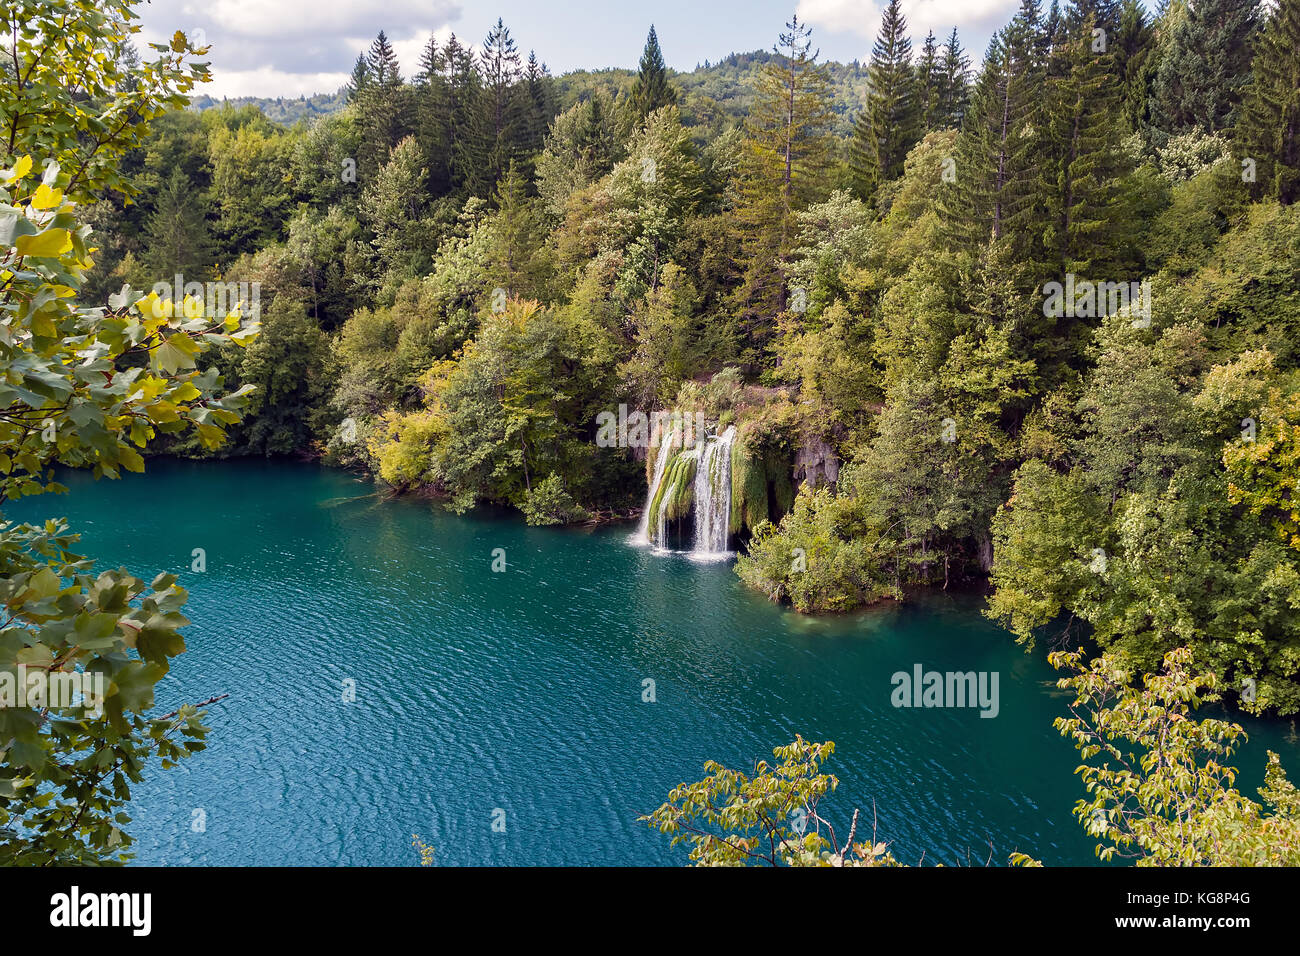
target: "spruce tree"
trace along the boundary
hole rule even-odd
[[[1253,47],[1257,29],[1259,0],[1198,0],[1188,5],[1185,16],[1178,20],[1171,35],[1169,50],[1156,75],[1155,94],[1158,104],[1157,121],[1164,132],[1175,136],[1198,128],[1210,132],[1224,130],[1235,124],[1242,96],[1249,81]]]
[[[522,105],[517,88],[522,74],[520,56],[510,32],[500,17],[485,39],[480,57],[483,86],[479,112],[480,136],[483,141],[485,162],[484,175],[479,187],[492,188],[505,173],[511,161],[520,154]]]
[[[946,185],[940,202],[956,243],[973,255],[988,241],[1009,242],[1026,259],[1038,257],[1033,248],[1041,231],[1041,207],[1043,202],[1041,120],[1045,83],[1045,31],[1035,0],[1023,0],[1021,9],[1008,27],[993,37],[973,91],[957,146],[952,181]]]
[[[415,132],[428,174],[428,183],[430,194],[436,198],[451,191],[451,176],[450,161],[453,144],[450,137],[448,81],[445,75],[446,58],[435,37],[431,37],[422,53],[419,68],[415,78]]]
[[[651,25],[640,61],[638,74],[633,85],[630,102],[633,111],[640,122],[648,115],[656,109],[677,103],[677,93],[670,83],[655,28]]]
[[[942,126],[941,107],[940,101],[943,83],[943,75],[936,38],[931,30],[927,35],[915,69],[916,76],[915,81],[918,120],[922,132],[928,132]]]
[[[396,55],[384,32],[380,30],[367,55],[369,82],[358,94],[358,113],[361,130],[361,145],[358,165],[367,176],[373,176],[388,159],[393,147],[412,132],[413,120],[409,91],[403,84]]]
[[[816,63],[819,52],[812,49],[810,29],[794,16],[780,35],[775,57],[764,64],[757,85],[757,95],[744,129],[740,161],[739,202],[729,221],[739,253],[741,280],[730,301],[751,350],[744,357],[755,364],[763,354],[777,315],[786,308],[786,290],[782,267],[792,248],[795,212],[825,194],[835,145],[829,71],[827,65]]]
[[[345,86],[348,103],[355,102],[358,98],[369,85],[371,78],[369,63],[364,53],[358,55],[348,82]]]
[[[1082,14],[1077,6],[1067,19],[1059,47],[1055,48],[1053,69],[1047,80],[1042,124],[1047,227],[1043,230],[1047,259],[1062,273],[1104,273],[1114,266],[1122,243],[1117,241],[1116,230],[1129,217],[1123,205],[1121,185],[1131,166],[1120,146],[1122,89],[1119,64],[1108,39],[1104,39],[1095,13]]]
[[[873,50],[869,71],[870,87],[865,107],[855,123],[850,153],[850,163],[854,189],[861,198],[870,200],[881,184],[901,174],[906,154],[919,138],[920,132],[917,107],[916,81],[911,62],[911,40],[906,36],[907,24],[901,10],[901,0],[889,0]]]
[[[214,251],[206,218],[202,190],[197,189],[178,165],[160,190],[154,210],[145,223],[142,262],[155,281],[170,280],[176,273],[196,280],[205,275],[212,264]]]
[[[1119,15],[1119,29],[1117,59],[1122,81],[1122,110],[1127,132],[1140,132],[1150,125],[1150,109],[1151,92],[1159,62],[1155,54],[1155,30],[1140,0],[1123,0]]]
[[[944,46],[940,70],[941,79],[939,90],[939,128],[960,128],[969,101],[970,89],[970,60],[961,47],[955,27]]]
[[[1237,151],[1241,160],[1254,160],[1257,190],[1287,206],[1300,198],[1300,0],[1279,0],[1278,6],[1268,21],[1260,37],[1253,63],[1253,78],[1243,101],[1241,122],[1236,132]]]

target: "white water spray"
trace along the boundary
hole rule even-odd
[[[700,452],[700,461],[696,472],[693,492],[695,517],[695,543],[692,554],[698,557],[725,556],[727,547],[731,505],[731,453],[736,434],[734,425],[728,427],[722,434],[706,442]]]

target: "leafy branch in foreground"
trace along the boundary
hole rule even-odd
[[[843,842],[839,842],[834,826],[817,812],[821,799],[839,785],[837,777],[819,773],[820,764],[834,752],[834,742],[811,743],[798,736],[792,744],[774,748],[775,766],[759,760],[753,778],[709,760],[704,765],[710,776],[696,783],[680,785],[671,792],[668,802],[639,820],[672,837],[671,844],[692,843],[690,858],[696,866],[897,866],[886,843],[876,841],[874,822],[871,842],[855,842],[860,817],[856,809]]]
[[[1195,721],[1190,713],[1202,704],[1218,700],[1216,676],[1192,673],[1192,650],[1180,647],[1165,655],[1163,673],[1143,676],[1141,688],[1131,684],[1132,675],[1107,654],[1085,664],[1081,652],[1056,652],[1048,657],[1055,666],[1074,672],[1058,685],[1075,693],[1070,718],[1057,718],[1055,726],[1074,742],[1084,761],[1077,769],[1091,798],[1078,801],[1074,812],[1089,834],[1100,838],[1096,853],[1103,860],[1126,857],[1141,865],[1182,866],[1225,865],[1248,866],[1300,865],[1300,793],[1288,780],[1275,753],[1269,751],[1265,786],[1258,791],[1273,812],[1234,789],[1237,770],[1226,763],[1245,734],[1241,725],[1211,718]]]
[[[164,718],[148,718],[156,685],[186,646],[178,630],[190,623],[180,612],[188,596],[172,575],[161,574],[149,585],[122,569],[91,574],[93,562],[71,550],[77,539],[60,520],[38,526],[0,524],[0,808],[0,862],[30,864],[124,862],[132,840],[122,832],[132,783],[140,781],[145,760],[157,754],[165,767],[202,747],[206,729],[197,708],[187,706]],[[245,346],[257,334],[257,324],[239,313],[206,317],[201,303],[188,299],[180,306],[125,289],[110,301],[111,311],[79,307],[74,300],[90,262],[89,227],[77,224],[70,179],[50,162],[36,185],[31,157],[23,156],[0,175],[0,502],[58,489],[52,469],[57,464],[92,468],[96,476],[143,470],[142,449],[157,432],[196,432],[205,446],[215,447],[225,440],[224,426],[238,421],[251,387],[223,395],[217,371],[198,372],[196,360],[206,348],[230,342]],[[94,698],[50,691],[90,683]]]

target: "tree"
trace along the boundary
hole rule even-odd
[[[992,39],[966,114],[953,165],[953,173],[944,190],[945,219],[958,244],[971,252],[988,241],[1008,240],[1013,258],[1032,260],[1042,199],[1039,165],[1043,159],[1039,131],[1044,90],[1043,33],[1035,0],[1025,0],[1011,24]]]
[[[1259,0],[1197,0],[1187,4],[1185,16],[1178,19],[1173,28],[1168,51],[1156,75],[1154,91],[1159,105],[1158,122],[1167,134],[1185,133],[1195,128],[1210,132],[1228,129],[1236,122],[1242,97],[1251,75],[1251,63],[1258,22]]]
[[[940,81],[938,108],[938,128],[961,128],[969,97],[969,79],[970,61],[961,47],[955,27],[943,47],[943,55],[940,67]]]
[[[703,767],[710,775],[697,783],[679,785],[659,809],[638,819],[671,838],[672,845],[691,844],[690,861],[697,866],[897,866],[887,844],[878,841],[873,820],[871,842],[857,842],[860,815],[856,809],[841,843],[832,824],[819,814],[820,803],[838,787],[838,778],[820,772],[821,764],[835,752],[834,742],[811,743],[798,736],[792,744],[774,748],[775,765],[762,760],[756,763],[753,777],[708,760]]]
[[[1300,197],[1300,4],[1294,0],[1279,0],[1278,6],[1265,24],[1252,63],[1252,80],[1246,91],[1236,134],[1238,154],[1257,163],[1256,180],[1260,192],[1288,206]]]
[[[490,188],[497,183],[520,152],[521,142],[521,110],[516,87],[521,77],[520,56],[508,29],[499,18],[486,37],[480,55],[483,89],[480,105],[481,136],[485,146],[485,168],[477,183],[480,188]]]
[[[332,377],[330,340],[308,317],[303,304],[283,295],[277,297],[267,313],[259,339],[244,351],[239,366],[239,381],[256,389],[256,396],[235,437],[242,449],[269,457],[309,451],[325,431],[329,388]]]
[[[390,151],[413,130],[410,90],[403,84],[397,57],[385,34],[381,29],[367,53],[368,81],[357,93],[358,119],[361,130],[360,155],[358,159],[359,175],[373,177],[380,167],[388,161]]]
[[[676,104],[678,97],[668,78],[667,71],[654,26],[651,26],[639,64],[639,70],[633,84],[630,101],[631,107],[636,116],[643,121],[648,115],[661,107]]]
[[[1074,814],[1090,835],[1100,838],[1095,852],[1102,861],[1129,858],[1141,866],[1294,866],[1300,864],[1300,794],[1287,778],[1275,753],[1269,752],[1265,787],[1258,792],[1274,808],[1271,813],[1233,788],[1237,770],[1226,763],[1245,734],[1239,725],[1212,718],[1197,720],[1190,715],[1199,705],[1217,700],[1220,683],[1213,674],[1195,674],[1190,651],[1182,647],[1165,655],[1163,673],[1143,675],[1137,688],[1124,664],[1104,655],[1086,663],[1081,652],[1056,652],[1048,658],[1056,667],[1073,672],[1057,684],[1074,695],[1070,717],[1053,721],[1063,736],[1071,738],[1084,759],[1077,771],[1091,796],[1076,803]]]
[[[916,75],[911,62],[911,40],[906,36],[907,24],[901,9],[901,0],[889,0],[873,50],[869,71],[870,89],[866,107],[855,122],[850,161],[856,193],[865,200],[871,200],[880,184],[899,176],[907,153],[919,138],[922,130]],[[933,85],[928,72],[924,81],[929,88]],[[930,52],[931,64],[924,69],[933,70],[933,48]]]
[[[180,613],[187,596],[174,575],[160,574],[150,585],[122,570],[93,573],[93,562],[74,551],[77,539],[59,519],[39,526],[0,524],[0,586],[8,613],[0,647],[0,679],[9,689],[38,675],[46,689],[39,698],[0,708],[0,740],[5,741],[0,776],[0,856],[7,864],[116,863],[127,859],[130,787],[141,780],[146,759],[157,754],[166,764],[204,748],[201,712],[189,704],[162,717],[149,717],[156,685],[185,645],[179,629],[190,622]],[[224,395],[215,369],[200,374],[196,360],[208,346],[222,342],[247,343],[257,330],[238,316],[205,315],[202,303],[189,299],[181,306],[127,289],[111,298],[108,312],[78,306],[73,298],[88,264],[88,226],[78,226],[73,196],[114,177],[105,168],[90,176],[84,163],[71,175],[50,164],[38,180],[28,155],[0,174],[0,231],[5,237],[0,266],[11,278],[0,290],[0,309],[10,333],[0,348],[0,502],[60,489],[54,478],[54,465],[92,468],[97,478],[145,469],[140,450],[157,434],[194,433],[208,449],[223,443],[223,426],[237,422],[250,389]],[[92,30],[69,46],[93,73],[106,34]],[[66,693],[67,682],[81,680],[82,699]]]
[[[772,329],[774,316],[784,310],[787,292],[780,270],[790,250],[795,212],[824,193],[832,157],[831,110],[828,67],[815,61],[819,52],[811,49],[811,30],[795,17],[787,24],[776,48],[777,55],[764,65],[758,81],[755,102],[746,123],[740,163],[739,202],[732,221],[741,249],[741,280],[731,299],[734,311],[756,350],[762,350]]]
[[[116,192],[132,198],[139,191],[123,173],[122,160],[129,150],[140,143],[150,123],[169,112],[184,107],[195,85],[210,80],[206,64],[195,62],[192,57],[207,50],[194,47],[189,38],[178,30],[166,44],[149,44],[156,57],[133,72],[130,60],[114,54],[130,39],[134,17],[132,0],[76,0],[55,6],[40,0],[13,0],[0,11],[0,28],[10,39],[0,80],[0,161],[12,165],[26,154],[56,163],[68,177],[67,196],[82,201]]]
[[[145,223],[145,247],[141,262],[156,281],[171,281],[176,274],[188,275],[195,279],[207,274],[213,262],[213,250],[205,213],[205,204],[202,192],[193,186],[180,168],[175,168],[156,201],[154,211]]]
[[[915,65],[915,79],[916,109],[920,132],[928,132],[938,127],[941,119],[940,106],[940,98],[942,93],[943,79],[936,38],[931,30],[927,35],[923,45],[922,52]]]
[[[369,61],[364,53],[358,55],[348,81],[345,86],[348,102],[354,102],[358,101],[370,84],[372,77]]]

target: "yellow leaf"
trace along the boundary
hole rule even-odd
[[[72,248],[72,241],[67,229],[48,229],[36,235],[20,236],[15,239],[15,246],[19,255],[47,258],[52,258]]]
[[[45,210],[56,208],[62,204],[63,196],[62,190],[56,188],[52,189],[47,183],[42,183],[31,198],[31,204],[34,209]]]
[[[23,155],[14,165],[9,174],[10,181],[14,181],[22,179],[32,169],[32,160],[30,155]]]

